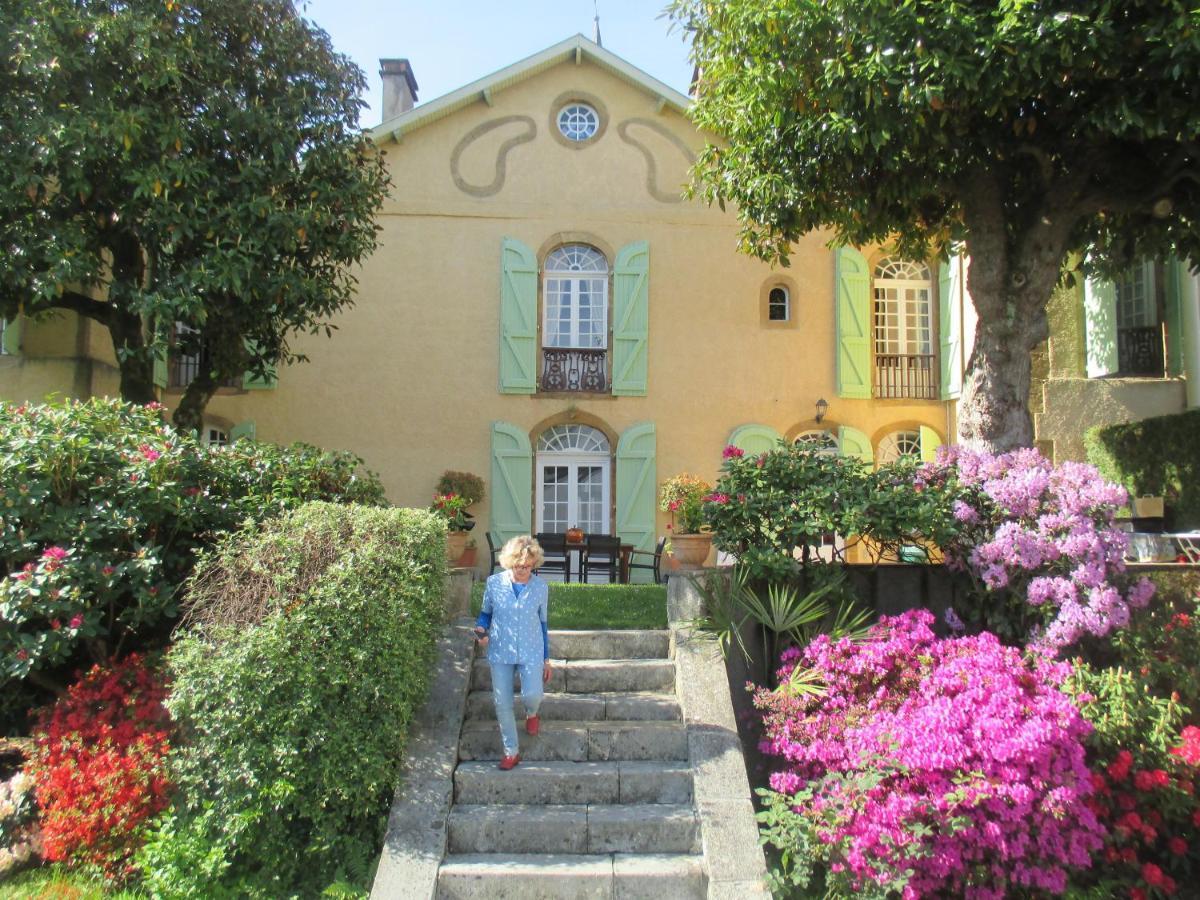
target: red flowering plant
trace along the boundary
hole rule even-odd
[[[660,491],[660,509],[671,514],[672,519],[671,530],[676,534],[692,534],[699,533],[708,530],[703,511],[704,505],[712,490],[712,484],[698,477],[685,472],[666,480],[662,485]]]
[[[140,843],[144,825],[167,806],[169,786],[164,764],[169,750],[170,720],[163,703],[167,692],[139,655],[134,654],[108,667],[94,666],[52,707],[43,712],[34,735],[35,749],[30,769],[42,818],[43,853],[48,860],[97,869],[110,881],[122,882],[134,871],[130,860]]]
[[[470,523],[466,512],[469,502],[467,498],[455,493],[435,493],[430,510],[443,518],[449,531],[465,531],[474,526]]]
[[[1180,611],[1167,603],[1136,613],[1130,627],[1114,636],[1109,646],[1092,650],[1106,664],[1096,665],[1077,660],[1070,686],[1083,713],[1095,728],[1088,741],[1095,788],[1091,807],[1108,831],[1108,840],[1094,870],[1078,882],[1095,896],[1157,897],[1182,895],[1193,882],[1200,857],[1200,806],[1194,793],[1200,774],[1200,729],[1195,726],[1197,691],[1192,674],[1200,641],[1195,613]]]

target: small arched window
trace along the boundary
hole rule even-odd
[[[905,457],[921,458],[921,444],[919,432],[906,430],[891,433],[884,437],[880,442],[877,460],[879,464],[883,464],[895,462]]]
[[[607,348],[608,264],[604,255],[594,248],[583,244],[569,244],[557,248],[547,256],[544,266],[543,296],[544,300],[543,346],[557,348],[600,349]]]
[[[830,431],[822,429],[815,429],[802,432],[795,437],[793,442],[797,447],[825,455],[836,455],[839,451],[838,439]]]
[[[790,293],[785,286],[780,285],[772,288],[768,296],[768,321],[774,321],[785,322],[790,321]]]

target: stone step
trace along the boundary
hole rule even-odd
[[[675,684],[675,666],[671,659],[633,659],[627,660],[599,659],[570,661],[552,660],[552,677],[544,689],[549,693],[572,693],[639,692],[673,691]],[[491,672],[486,658],[476,658],[473,663],[472,690],[491,691]],[[519,685],[519,674],[514,681]]]
[[[571,694],[559,692],[546,694],[539,711],[542,720],[570,720],[581,721],[604,720],[649,721],[679,721],[681,717],[679,704],[673,693],[642,692]],[[468,720],[495,720],[495,710],[491,691],[473,691],[468,696],[466,714]],[[518,722],[526,718],[522,703],[518,695],[513,703]]]
[[[598,855],[471,854],[447,856],[439,868],[437,894],[438,900],[582,900],[587,897],[602,900],[633,900],[638,897],[659,900],[697,900],[706,896],[707,878],[701,856],[680,854],[617,854]]]
[[[617,760],[688,760],[687,727],[681,722],[609,721],[543,721],[538,736],[525,734],[523,720],[518,719],[518,734],[521,757],[530,761],[545,760],[594,761]],[[494,720],[477,719],[465,721],[459,743],[459,759],[464,760],[499,760],[503,754],[499,727]]]
[[[670,657],[670,636],[668,631],[634,630],[596,630],[562,631],[549,631],[551,658],[567,660],[600,659],[665,659]],[[476,644],[476,656],[485,656],[486,649]]]
[[[466,761],[459,764],[454,775],[454,803],[467,805],[510,804],[560,805],[567,804],[685,804],[692,801],[692,774],[688,763],[656,761],[524,761],[511,771],[500,771],[492,761]]]
[[[640,853],[699,853],[699,832],[695,813],[691,805],[648,804],[644,805],[502,805],[484,806],[459,804],[453,808],[448,819],[449,853],[546,853],[559,854]]]

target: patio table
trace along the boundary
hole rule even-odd
[[[629,583],[629,564],[634,545],[622,543],[620,547],[618,566],[618,582],[624,584]],[[568,570],[571,565],[569,561],[571,552],[575,554],[575,571],[579,573],[580,580],[583,576],[582,569],[582,552],[586,546],[586,535],[583,541],[575,542],[567,540],[566,545],[568,556]]]

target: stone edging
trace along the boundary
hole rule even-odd
[[[721,898],[770,897],[764,881],[767,873],[724,663],[715,640],[698,635],[688,624],[700,615],[700,596],[692,577],[685,575],[670,575],[668,582],[668,606],[676,666],[676,689],[687,731],[689,762],[693,773],[695,805],[700,821],[710,900]]]
[[[474,642],[469,620],[460,620],[446,626],[436,645],[436,660],[428,697],[412,722],[400,772],[401,779],[392,805],[384,843],[370,895],[377,900],[428,900],[435,895],[439,868],[445,854],[447,839],[447,820],[453,797],[453,779],[471,672]]]

